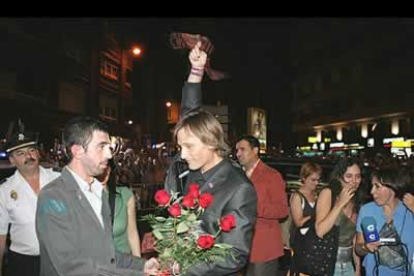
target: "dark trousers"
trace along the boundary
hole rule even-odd
[[[40,256],[33,256],[20,254],[9,250],[8,253],[8,263],[5,276],[39,276],[40,272]]]
[[[266,262],[260,263],[248,263],[246,270],[245,276],[278,276],[279,259],[275,259]]]

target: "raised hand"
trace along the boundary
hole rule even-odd
[[[342,208],[343,207],[352,199],[352,198],[355,194],[356,189],[355,187],[350,185],[346,185],[342,190],[338,198],[338,202]]]
[[[204,67],[207,61],[207,54],[199,48],[201,48],[201,41],[198,41],[194,48],[191,50],[189,56],[189,60],[193,68],[197,68],[204,69]]]
[[[373,242],[367,243],[364,245],[366,250],[371,253],[372,253],[378,250],[378,249],[381,245],[381,242],[379,241],[375,241],[377,242]]]

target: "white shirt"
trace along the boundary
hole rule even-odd
[[[68,171],[73,175],[81,190],[87,199],[89,203],[94,211],[103,228],[104,228],[103,220],[101,212],[102,206],[102,192],[103,188],[102,183],[100,183],[97,179],[93,178],[93,180],[92,184],[90,184],[86,182],[79,176],[67,166]]]
[[[10,234],[11,242],[10,250],[21,254],[30,255],[39,255],[39,244],[36,233],[35,226],[35,221],[37,201],[37,195],[17,169],[14,174],[3,183],[0,187],[0,235],[6,235],[8,231],[8,225],[11,224]],[[61,175],[59,173],[52,170],[54,169],[46,169],[39,165],[40,185],[40,189]]]

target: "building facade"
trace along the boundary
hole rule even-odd
[[[56,136],[60,140],[61,131],[65,123],[71,118],[78,115],[86,115],[102,119],[108,122],[113,133],[123,135],[129,133],[128,126],[124,123],[132,118],[132,89],[131,85],[132,63],[132,53],[126,48],[127,44],[118,38],[108,22],[95,19],[43,19],[15,18],[11,19],[3,18],[0,22],[0,31],[2,38],[0,55],[2,62],[0,66],[0,100],[2,104],[0,120],[0,136],[7,136],[8,128],[11,122],[21,118],[27,128],[37,133],[39,140],[51,145]]]
[[[330,29],[325,29],[321,37],[316,36],[310,31],[308,35],[310,43],[303,45],[295,60],[296,79],[291,87],[294,97],[292,108],[294,118],[293,131],[298,135],[297,146],[299,150],[322,154],[340,152],[355,154],[360,150],[376,152],[381,151],[390,152],[390,139],[408,141],[414,138],[414,108],[412,104],[414,97],[412,81],[414,77],[414,52],[410,49],[414,46],[412,21],[400,19],[381,21],[357,20],[353,23],[339,21],[330,25]]]

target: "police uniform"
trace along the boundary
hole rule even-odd
[[[37,200],[37,195],[17,169],[14,174],[5,181],[0,187],[0,235],[7,235],[9,223],[10,225],[10,237],[11,243],[8,254],[9,265],[7,270],[11,273],[6,276],[24,276],[25,271],[33,270],[28,275],[36,275],[35,271],[39,265],[39,243],[36,235],[35,224],[35,219]],[[57,172],[52,169],[46,169],[39,165],[39,177],[40,189],[61,175]],[[35,141],[29,141],[23,134],[12,139],[6,151],[8,152],[27,147],[35,146]],[[32,264],[33,268],[29,268]]]

